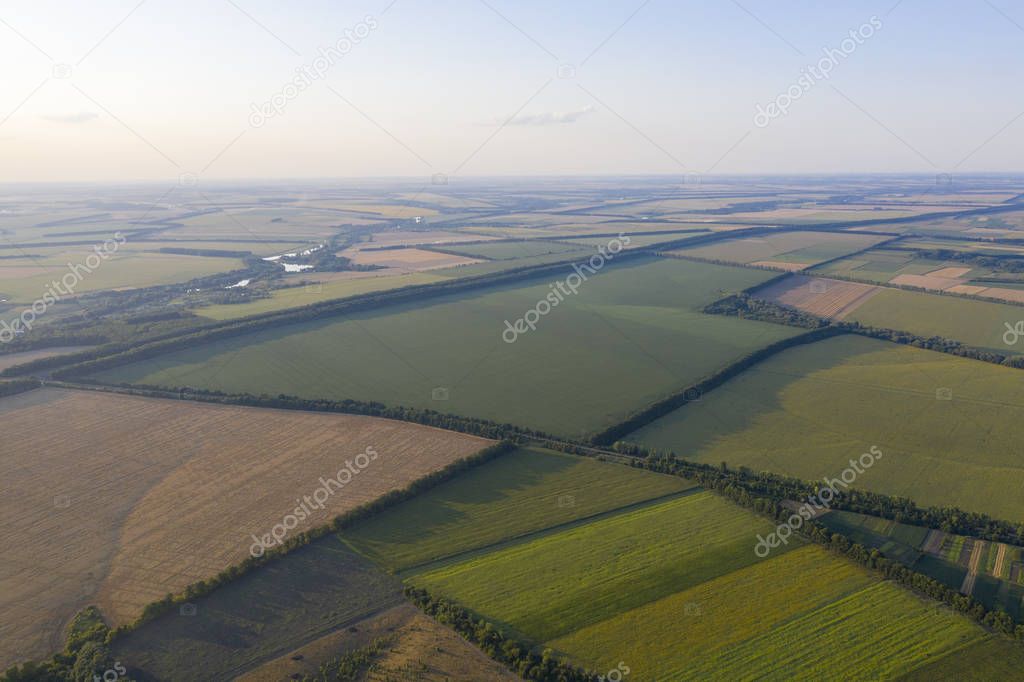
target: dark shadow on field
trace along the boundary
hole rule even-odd
[[[359,525],[360,532],[374,541],[399,545],[416,543],[422,539],[445,534],[448,528],[470,518],[469,514],[459,510],[457,506],[485,505],[498,506],[515,492],[529,489],[541,484],[546,477],[570,470],[580,462],[569,456],[546,453],[542,456],[527,450],[517,450],[484,465],[464,472],[456,479],[385,511]],[[574,491],[568,490],[552,490],[550,503],[554,509],[558,495]]]
[[[113,646],[114,655],[129,668],[129,673],[140,680],[227,680],[255,665],[281,655],[331,631],[401,602],[401,584],[346,547],[332,534],[272,562],[193,601],[194,612],[187,606],[175,608],[119,639]]]
[[[706,461],[701,454],[722,436],[740,433],[752,427],[759,415],[786,412],[779,396],[790,386],[821,370],[826,370],[852,358],[877,352],[883,342],[852,335],[845,335],[787,349],[745,370],[722,385],[701,396],[700,400],[689,403],[627,436],[624,440],[664,451],[671,451],[684,458],[711,464],[720,463]],[[764,444],[765,453],[800,447],[799,434],[793,434],[793,442]],[[776,473],[787,474],[786,463],[776,456],[776,463],[769,469]],[[828,400],[829,396],[826,392],[821,399]],[[829,390],[843,390],[837,386]]]

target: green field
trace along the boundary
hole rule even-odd
[[[955,506],[1013,521],[1024,520],[1024,505],[1019,492],[1024,484],[1024,463],[1017,454],[1024,426],[1024,407],[1020,391],[1022,376],[1019,370],[852,335],[847,335],[785,351],[759,364],[694,402],[630,435],[627,439],[714,465],[722,462],[812,480],[839,477],[850,462],[875,445],[885,454],[854,481],[855,486],[887,494],[910,497],[922,505]],[[948,394],[940,389],[950,389],[952,400],[938,399]]]
[[[525,535],[530,533],[691,488],[692,484],[681,478],[656,474],[637,469],[539,449],[521,449],[466,472],[455,479],[366,521],[344,534],[345,539],[358,551],[391,571],[400,571],[427,562]]]
[[[47,249],[48,253],[41,253],[34,257],[0,260],[0,298],[20,303],[29,303],[42,298],[54,280],[59,280],[70,271],[68,264],[76,266],[80,278],[74,289],[75,294],[112,289],[135,288],[184,282],[196,278],[242,268],[244,264],[242,259],[170,254],[137,250],[125,244],[106,260],[100,260],[91,246],[77,246],[59,250]],[[100,263],[90,272],[80,268],[89,265],[90,261]],[[39,249],[25,249],[24,253],[34,256]],[[104,243],[101,238],[96,244]]]
[[[438,595],[446,595],[503,626],[507,626],[534,641],[551,640],[757,561],[754,551],[756,533],[770,533],[773,524],[707,491],[613,516],[416,575],[410,581]]]
[[[247,303],[218,305],[196,308],[192,311],[198,315],[216,320],[225,320],[287,309],[362,294],[395,289],[406,286],[429,284],[446,279],[433,273],[420,272],[405,274],[351,278],[324,282],[275,290],[266,298],[257,299]],[[303,276],[312,282],[318,276],[314,273]]]
[[[327,537],[229,583],[195,602],[195,616],[175,609],[116,641],[113,652],[130,670],[143,669],[147,679],[174,680],[227,680],[261,661],[281,655],[317,637],[402,601],[400,584],[343,545],[335,536]]]
[[[756,679],[775,680],[813,679],[836,680],[887,679],[911,670],[944,653],[986,638],[985,632],[966,619],[941,610],[889,583],[878,582],[868,571],[814,546],[806,546],[731,572],[723,567],[720,577],[611,618],[548,644],[597,670],[611,670],[622,660],[630,666],[634,680],[679,679],[720,680]]]
[[[1024,650],[1019,644],[998,636],[993,635],[960,649],[951,651],[921,667],[899,678],[900,682],[962,682],[967,679],[976,682],[1004,682],[1019,678],[1024,667]]]
[[[716,242],[680,250],[679,254],[740,263],[750,263],[760,261],[776,261],[806,264],[814,264],[863,249],[881,241],[879,236],[842,233],[792,231]]]
[[[845,319],[871,326],[901,330],[925,337],[939,336],[956,340],[968,345],[1005,354],[1024,353],[1024,340],[1013,346],[1008,346],[1003,340],[1007,324],[1014,325],[1024,318],[1024,306],[977,301],[958,297],[895,289],[885,289],[859,306]]]
[[[341,399],[351,398],[424,408],[518,424],[566,436],[584,436],[617,423],[631,413],[764,346],[799,332],[796,328],[699,313],[703,306],[729,291],[740,290],[771,277],[772,272],[645,257],[605,267],[538,321],[536,329],[509,343],[503,340],[505,321],[518,319],[552,291],[553,282],[573,273],[571,269],[549,279],[451,295],[254,333],[162,356],[103,372],[98,378],[109,381]]]
[[[519,240],[521,241],[496,242],[473,244],[447,245],[441,248],[447,251],[473,257],[494,260],[502,260],[541,256],[547,254],[563,253],[580,250],[580,246],[570,244],[541,240]]]

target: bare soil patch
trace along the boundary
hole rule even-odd
[[[842,319],[853,312],[858,307],[881,290],[878,286],[844,281],[810,277],[801,275],[793,275],[754,293],[756,297],[822,317]]]

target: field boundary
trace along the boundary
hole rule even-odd
[[[550,535],[558,533],[605,518],[613,517],[679,498],[690,496],[705,491],[699,485],[688,489],[669,493],[612,509],[606,510],[537,530],[521,533],[492,543],[450,554],[404,568],[393,574],[399,577],[407,577],[428,569],[440,568],[479,555],[523,544]]]
[[[710,375],[693,384],[634,413],[623,421],[600,432],[591,437],[590,441],[597,445],[608,445],[679,408],[691,402],[699,401],[703,394],[717,387],[751,367],[789,348],[812,343],[849,332],[836,326],[824,326],[776,342],[750,353]]]

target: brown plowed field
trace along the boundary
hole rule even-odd
[[[286,537],[325,523],[336,515],[406,484],[488,445],[490,441],[448,431],[371,417],[251,408],[46,388],[1,399],[0,410],[5,441],[0,453],[0,480],[6,490],[20,493],[0,495],[0,535],[10,551],[0,565],[0,670],[19,660],[45,657],[62,646],[63,627],[80,608],[95,603],[115,625],[135,619],[144,605],[215,574],[249,556],[254,534],[261,537],[321,486],[319,479],[336,477],[339,469],[369,448],[379,454],[339,489],[335,483],[321,510],[306,502],[310,514],[287,531]]]

